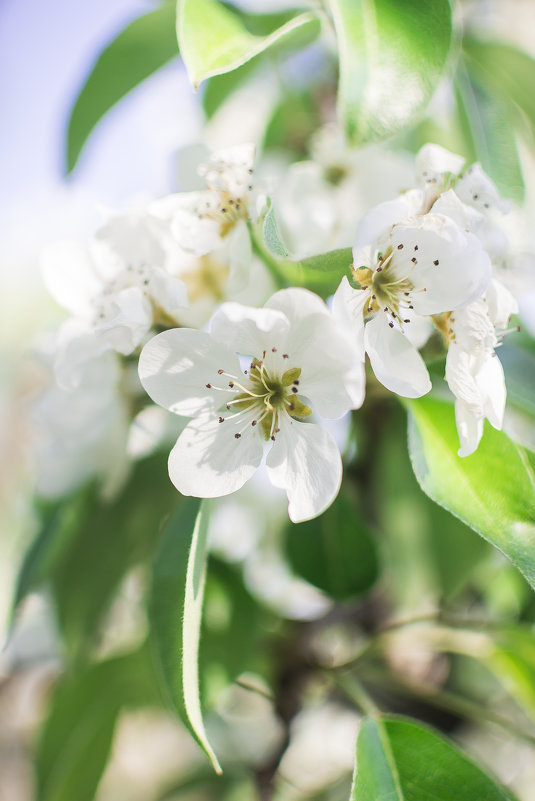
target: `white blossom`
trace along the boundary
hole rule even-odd
[[[377,379],[392,391],[407,397],[419,397],[431,389],[427,368],[414,343],[407,334],[414,322],[421,318],[464,307],[481,295],[490,279],[490,262],[477,237],[463,229],[447,215],[434,213],[414,215],[414,208],[421,200],[419,193],[409,193],[397,200],[381,204],[370,211],[359,224],[353,255],[353,278],[360,288],[352,288],[344,277],[335,295],[334,310],[338,316],[351,324],[355,359],[363,363],[366,352]]]
[[[42,259],[46,287],[57,301],[95,332],[111,347],[123,354],[129,354],[141,343],[153,324],[162,315],[172,315],[177,309],[188,306],[186,285],[173,271],[177,271],[180,251],[170,234],[168,225],[145,209],[136,212],[121,214],[113,214],[87,250],[76,243],[66,242],[49,248]]]
[[[260,309],[233,303],[224,303],[213,318],[210,333],[187,329],[174,329],[161,333],[147,343],[140,356],[139,373],[143,386],[154,401],[173,412],[193,418],[179,437],[169,459],[169,474],[174,484],[183,494],[209,498],[227,495],[240,488],[254,473],[262,461],[265,443],[272,444],[266,459],[268,475],[274,486],[287,490],[290,518],[296,522],[315,517],[331,504],[339,489],[342,471],[340,453],[331,435],[317,424],[306,422],[312,413],[311,403],[318,413],[326,417],[337,417],[362,402],[361,387],[353,383],[351,372],[351,353],[331,314],[321,299],[306,289],[280,290]],[[243,371],[238,354],[248,357],[247,367]]]
[[[155,202],[151,208],[153,213],[169,221],[175,240],[184,251],[199,257],[212,253],[219,262],[227,263],[229,267],[229,288],[231,292],[244,287],[247,282],[252,256],[252,248],[248,225],[248,221],[256,219],[264,201],[253,182],[254,145],[248,144],[222,150],[215,153],[205,162],[199,166],[199,173],[208,185],[206,190],[172,195]]]
[[[507,289],[497,281],[493,280],[484,296],[466,307],[451,314],[448,321],[450,342],[446,360],[446,380],[455,397],[455,415],[461,447],[458,452],[460,456],[468,456],[476,450],[482,435],[484,418],[496,429],[502,429],[506,397],[505,380],[502,365],[495,352],[511,314],[517,312],[517,303]]]

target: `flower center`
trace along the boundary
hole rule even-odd
[[[280,430],[280,420],[283,415],[299,418],[310,416],[312,409],[298,397],[301,369],[296,367],[284,370],[285,362],[290,356],[286,353],[278,355],[277,348],[271,348],[271,353],[275,355],[268,368],[265,363],[267,351],[263,352],[261,359],[254,358],[248,370],[239,376],[234,376],[222,369],[218,370],[218,382],[223,375],[229,379],[227,386],[218,386],[217,382],[205,384],[208,390],[228,393],[234,396],[218,409],[220,424],[230,419],[239,420],[242,424],[238,432],[233,436],[239,440],[246,428],[258,426],[265,440],[275,440],[275,436]]]
[[[414,308],[409,298],[414,286],[410,280],[411,268],[405,277],[399,278],[393,268],[393,262],[394,252],[390,246],[386,254],[378,254],[377,265],[373,268],[362,266],[353,270],[353,278],[359,283],[361,291],[367,291],[367,301],[364,307],[364,316],[381,311],[385,313],[390,317],[389,326],[393,327],[396,322],[403,332],[403,323],[409,323],[410,319],[402,317],[403,310]],[[414,265],[418,262],[413,258]]]

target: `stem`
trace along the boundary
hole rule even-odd
[[[346,673],[336,672],[333,675],[335,682],[339,689],[367,715],[375,715],[379,713],[379,709],[360,681],[353,676]]]

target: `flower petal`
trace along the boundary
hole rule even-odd
[[[87,317],[91,315],[92,311],[91,299],[99,294],[102,289],[102,283],[97,274],[90,253],[77,243],[66,241],[46,248],[43,253],[42,260],[43,277],[46,287],[56,301],[67,310],[75,314]]]
[[[428,214],[395,226],[392,232],[392,245],[395,256],[392,265],[398,278],[409,277],[415,289],[411,292],[411,301],[418,314],[435,314],[463,307],[483,293],[491,277],[490,260],[476,235],[462,231],[450,217],[436,214]]]
[[[491,207],[496,207],[503,213],[507,213],[510,209],[511,205],[509,200],[503,199],[500,195],[496,186],[490,178],[484,171],[479,163],[475,163],[469,168],[458,182],[456,186],[456,192],[462,201],[475,207],[481,209],[487,209]]]
[[[264,350],[280,346],[285,343],[290,326],[288,319],[282,312],[269,308],[255,308],[232,302],[223,303],[212,319],[211,330],[214,340],[222,343],[234,352],[255,357],[261,358]]]
[[[140,288],[134,286],[122,290],[110,297],[111,306],[107,315],[95,328],[95,332],[110,344],[116,350],[124,355],[130,354],[142,341],[152,324],[153,312],[151,304]]]
[[[463,167],[465,162],[464,158],[447,150],[441,146],[434,144],[426,144],[421,148],[416,157],[416,169],[417,181],[421,184],[439,184],[439,188],[445,175],[449,173],[456,175],[460,172]]]
[[[518,303],[511,293],[500,281],[492,280],[489,285],[486,292],[486,298],[489,316],[496,328],[501,329],[506,328],[511,315],[518,313]]]
[[[458,456],[465,457],[471,455],[477,448],[483,432],[483,418],[475,416],[464,402],[460,400],[456,400],[455,405],[455,414],[457,429],[461,446],[458,451]]]
[[[228,288],[229,292],[235,293],[242,289],[247,285],[252,261],[252,251],[251,240],[247,223],[243,220],[239,220],[226,237],[226,245],[228,249],[229,268],[230,270]]]
[[[364,377],[362,369],[358,364],[355,371],[351,371],[355,360],[350,336],[345,335],[334,316],[320,298],[310,291],[299,288],[291,288],[278,291],[265,306],[278,309],[284,313],[290,324],[285,346],[288,355],[287,367],[297,367],[301,369],[299,392],[309,398],[322,416],[332,418],[339,417],[351,408],[356,408],[362,404],[364,391]],[[270,363],[275,362],[272,356]]]
[[[171,481],[182,494],[200,497],[218,497],[230,494],[241,488],[254,473],[262,461],[263,451],[263,443],[259,434],[256,430],[249,427],[236,438],[243,423],[241,417],[226,419],[224,423],[220,424],[217,417],[204,415],[193,420],[187,425],[170,454],[168,465]]]
[[[417,189],[412,192],[408,192],[396,199],[379,204],[366,213],[359,223],[353,250],[353,257],[355,268],[362,266],[370,266],[375,254],[375,249],[384,250],[388,245],[388,237],[392,226],[418,212],[421,204],[421,195]]]
[[[239,362],[235,354],[215,340],[206,332],[183,328],[168,330],[151,339],[144,347],[139,360],[139,374],[142,385],[155,402],[175,413],[187,416],[191,416],[205,409],[216,409],[224,403],[227,397],[226,393],[213,389],[207,388],[205,384],[212,384],[216,387],[226,388],[229,379],[218,375],[218,370],[222,369],[234,376],[241,375]]]
[[[389,327],[387,317],[379,312],[365,327],[365,344],[372,368],[377,379],[388,389],[404,397],[419,397],[430,391],[431,385],[428,372],[422,357],[406,337],[399,330]]]
[[[336,444],[330,433],[315,424],[303,423],[288,418],[281,421],[280,431],[266,461],[270,481],[276,486],[285,489],[289,500],[288,512],[291,520],[296,523],[311,519],[322,513],[334,500],[339,490],[342,476],[342,463],[340,453]]]

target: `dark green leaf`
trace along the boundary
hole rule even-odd
[[[409,420],[409,448],[414,471],[422,489],[435,501],[450,511],[500,550],[520,569],[532,586],[535,586],[535,487],[532,473],[524,455],[504,433],[495,430],[486,423],[483,437],[476,452],[470,456],[462,458],[457,456],[458,442],[453,405],[427,396],[406,402],[411,414]]]
[[[338,98],[339,115],[350,141],[357,144],[384,139],[402,130],[414,122],[414,118],[423,111],[444,73],[451,43],[452,26],[450,4],[445,0],[429,0],[425,3],[415,0],[404,0],[402,10],[397,0],[330,0],[339,45],[340,75]]]
[[[222,771],[207,739],[202,718],[199,693],[198,657],[206,563],[206,543],[208,519],[206,504],[201,507],[199,499],[188,499],[183,505],[179,513],[166,527],[161,546],[153,566],[153,581],[149,605],[150,637],[158,662],[163,686],[170,705],[189,729],[210,760],[217,773]]]
[[[19,572],[16,590],[13,603],[13,611],[28,593],[50,579],[57,564],[68,547],[95,500],[94,490],[86,488],[71,497],[45,506],[41,511],[41,524],[38,532],[26,554]]]
[[[120,582],[130,568],[151,558],[158,545],[162,521],[182,499],[169,480],[167,469],[167,454],[158,453],[135,464],[129,479],[119,496],[110,502],[96,500],[81,521],[74,538],[55,566],[52,589],[58,612],[59,623],[69,651],[73,657],[79,657],[90,649],[100,625]]]
[[[211,668],[217,668],[217,679],[223,674],[225,683],[229,684],[248,667],[248,658],[255,646],[259,631],[259,613],[258,604],[245,587],[240,572],[222,561],[212,558],[209,564],[205,595],[205,605],[199,658],[201,675],[201,680],[209,675]]]
[[[108,110],[132,89],[178,54],[178,47],[175,30],[175,11],[174,4],[167,2],[160,7],[137,19],[125,28],[100,54],[77,98],[71,113],[68,127],[66,164],[68,173],[74,168],[86,141],[95,126]]]
[[[268,48],[281,42],[289,46],[300,47],[309,42],[318,35],[321,26],[317,17],[313,12],[304,13],[291,19],[265,36],[251,33],[240,16],[216,0],[178,0],[177,21],[177,32],[181,51],[192,84],[196,89],[203,80],[236,69]]]
[[[373,536],[359,514],[354,504],[350,502],[345,492],[341,492],[333,505],[318,518],[298,525],[288,524],[286,535],[286,548],[290,563],[296,573],[337,600],[345,600],[362,594],[372,586],[378,575],[378,560]]]
[[[142,649],[137,652],[98,663],[72,677],[63,679],[54,691],[51,707],[41,733],[36,758],[38,790],[37,801],[93,801],[96,789],[109,757],[117,717],[123,707],[158,703],[148,650]]]
[[[364,719],[361,725],[357,742],[356,769],[350,801],[512,801],[510,795],[454,745],[430,729],[411,721],[392,717],[373,716]]]

